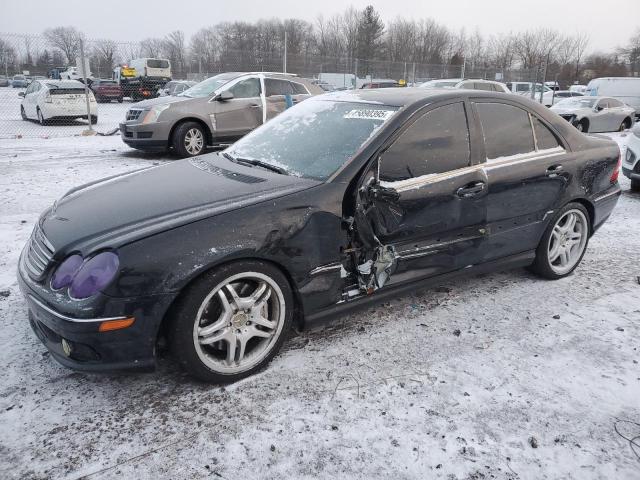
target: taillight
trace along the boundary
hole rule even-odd
[[[47,103],[52,103],[52,99],[51,95],[49,91],[47,91],[44,97],[44,102]]]
[[[617,182],[619,177],[619,174],[622,162],[622,158],[621,153],[619,153],[618,160],[615,168],[610,178],[610,181],[612,184]]]

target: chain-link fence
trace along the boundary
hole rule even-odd
[[[186,48],[179,49],[166,59],[148,43],[81,39],[40,35],[0,34],[0,139],[25,137],[78,135],[89,128],[102,132],[114,131],[124,118],[130,103],[164,94],[169,80],[199,81],[222,72],[237,71],[283,71],[327,83],[338,89],[359,88],[365,83],[381,80],[393,80],[412,85],[433,79],[465,77],[504,81],[535,81],[541,79],[540,72],[486,68],[468,63],[464,65],[434,65],[406,62],[337,57],[325,57],[312,54],[287,54],[283,51],[264,52],[254,51],[217,51],[193,52]],[[50,87],[48,80],[75,80],[83,83],[66,82]],[[88,87],[85,94],[84,79],[86,75]]]

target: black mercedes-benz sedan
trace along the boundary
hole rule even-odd
[[[165,339],[177,361],[196,377],[213,382],[234,381],[265,366],[277,352],[293,322],[309,322],[373,300],[453,277],[498,269],[528,266],[543,278],[558,279],[569,275],[580,263],[590,238],[609,216],[618,200],[619,149],[613,141],[580,133],[560,117],[526,98],[483,91],[410,89],[406,88],[328,93],[299,103],[223,151],[109,178],[71,190],[41,216],[19,262],[19,280],[28,304],[32,328],[58,361],[72,368],[96,370],[154,366],[158,339]]]

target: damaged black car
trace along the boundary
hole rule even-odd
[[[20,258],[18,278],[28,304],[32,328],[58,361],[75,369],[106,370],[154,367],[159,339],[165,339],[174,357],[190,373],[208,382],[227,382],[242,378],[265,366],[278,351],[294,322],[308,322],[453,276],[526,266],[547,280],[568,276],[580,263],[590,238],[611,213],[621,192],[617,181],[620,151],[613,141],[584,135],[549,110],[525,98],[483,91],[409,89],[405,88],[331,93],[301,102],[223,151],[109,178],[71,190],[41,216]]]

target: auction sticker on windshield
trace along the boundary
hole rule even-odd
[[[355,109],[349,111],[344,114],[344,119],[376,119],[385,121],[392,116],[396,112],[393,110],[371,109]]]

